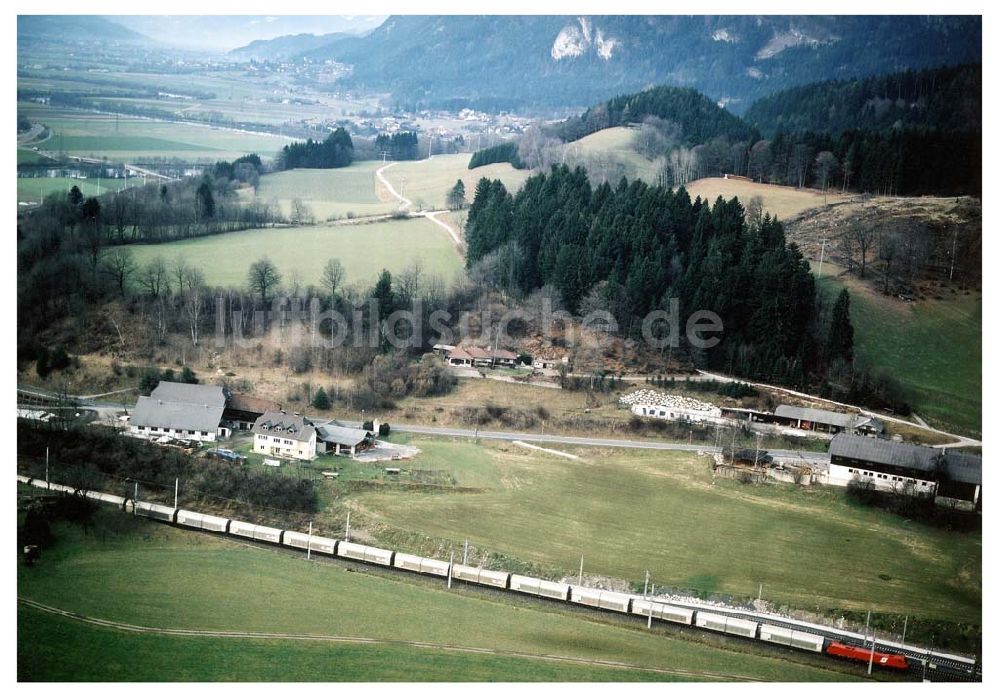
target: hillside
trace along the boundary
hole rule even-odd
[[[133,42],[150,41],[147,37],[117,23],[98,16],[82,15],[18,15],[17,20],[17,39],[41,39],[61,41],[85,41],[89,42],[108,41]]]
[[[980,130],[982,126],[982,65],[961,66],[921,71],[909,71],[853,80],[826,81],[785,90],[753,102],[744,116],[745,121],[769,136],[778,131],[810,131],[819,133],[834,134],[853,129],[883,130],[893,128],[917,128],[951,132]]]
[[[665,86],[658,86],[638,93],[616,97],[587,110],[578,117],[570,118],[554,130],[563,140],[569,142],[606,128],[641,122],[650,116],[672,123],[677,129],[676,142],[689,146],[703,143],[715,137],[724,136],[736,140],[753,140],[754,136],[753,130],[739,118],[733,115],[694,89]]]
[[[340,83],[343,87],[390,91],[399,103],[412,106],[465,105],[485,108],[522,109],[561,106],[581,107],[658,84],[691,87],[739,112],[757,98],[797,85],[836,77],[841,79],[894,71],[981,61],[981,20],[977,17],[921,17],[655,16],[582,17],[534,16],[392,16],[366,37],[349,39],[301,54],[315,60],[332,59],[352,65],[352,73]]]
[[[345,33],[335,33],[316,35],[309,33],[303,33],[294,35],[283,36],[273,39],[259,39],[239,48],[229,51],[228,55],[233,58],[241,60],[264,60],[290,57],[325,46],[329,46],[342,39],[351,36]]]

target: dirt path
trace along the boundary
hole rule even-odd
[[[453,240],[456,246],[461,246],[462,241],[452,226],[438,219],[438,216],[450,212],[450,210],[425,211],[416,213],[409,213],[413,216],[422,216],[446,230]],[[412,207],[413,202],[396,191],[383,174],[385,170],[395,165],[398,162],[392,162],[376,170],[376,176],[380,183],[385,187],[388,192],[400,202],[400,209],[405,210]]]
[[[148,627],[88,616],[50,606],[24,597],[18,597],[18,603],[40,611],[100,627],[135,633],[171,636],[305,641],[402,646],[453,652],[481,654],[603,667],[726,681],[747,681],[766,682],[766,680],[729,674],[683,669],[647,667],[615,661],[529,653],[495,649],[433,643],[410,640],[387,639],[347,636],[239,631],[230,631]]]

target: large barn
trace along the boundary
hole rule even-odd
[[[917,494],[932,494],[941,501],[954,500],[966,507],[977,507],[981,506],[982,458],[976,455],[882,439],[838,433],[830,443],[829,483],[846,486],[852,480],[869,479],[877,489],[885,491],[907,491]]]
[[[774,412],[774,419],[780,424],[801,429],[836,434],[843,432],[871,435],[881,435],[884,431],[884,425],[878,420],[870,416],[851,413],[844,413],[814,408],[788,405],[778,405]]]
[[[130,420],[130,431],[135,436],[153,439],[167,438],[194,441],[212,441],[229,436],[230,430],[222,422],[227,397],[222,387],[161,381],[148,397],[139,397]]]

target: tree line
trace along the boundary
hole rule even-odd
[[[832,313],[818,301],[810,266],[794,243],[787,243],[781,223],[767,215],[749,217],[739,200],[693,201],[683,187],[676,190],[623,179],[615,186],[592,187],[584,169],[553,166],[549,172],[531,176],[513,197],[499,180],[480,179],[470,208],[466,231],[469,274],[518,297],[551,286],[572,313],[609,312],[623,337],[641,339],[644,320],[653,310],[678,314],[681,327],[696,310],[710,310],[721,318],[724,330],[716,347],[708,349],[692,344],[680,335],[677,356],[683,355],[697,366],[754,379],[802,388],[820,387],[835,364],[843,377],[842,364],[853,361],[853,338],[846,292]],[[669,336],[668,326],[652,324],[648,329],[659,340]]]
[[[473,169],[495,163],[509,163],[516,169],[521,169],[525,168],[525,164],[521,161],[518,150],[518,143],[513,141],[508,141],[474,152],[469,163],[468,168]]]
[[[279,169],[284,170],[299,168],[337,168],[349,166],[354,157],[354,147],[350,136],[345,129],[341,127],[333,131],[322,141],[315,141],[310,138],[303,142],[295,142],[284,146],[278,156],[277,165]]]

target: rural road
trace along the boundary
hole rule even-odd
[[[415,213],[409,213],[413,216],[422,216],[446,230],[453,240],[457,247],[462,243],[460,238],[453,227],[438,219],[438,216],[450,212],[448,209],[435,211],[426,211]],[[400,209],[404,210],[413,206],[411,199],[406,198],[396,191],[383,174],[385,170],[397,164],[397,162],[392,162],[376,170],[376,176],[380,182],[384,185],[390,194],[400,201]]]
[[[695,444],[646,440],[634,440],[607,438],[597,438],[531,433],[478,430],[424,426],[420,425],[392,424],[392,431],[433,436],[476,438],[514,442],[516,441],[577,446],[588,446],[693,452],[706,451],[714,451],[716,447],[706,444]],[[829,454],[822,452],[791,450],[767,450],[770,454],[778,458],[800,460],[815,463],[829,463]],[[342,420],[343,425],[360,427],[362,423]]]

